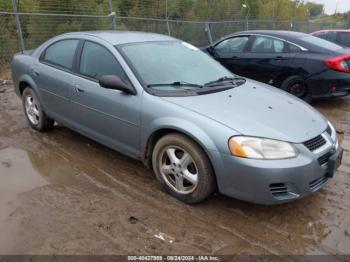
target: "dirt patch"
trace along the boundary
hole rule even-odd
[[[11,72],[9,63],[2,63],[0,60],[0,80],[9,80],[11,77]]]
[[[79,135],[62,126],[56,126],[52,133],[39,133],[30,129],[23,115],[20,101],[13,92],[13,87],[7,85],[0,97],[0,254],[204,254],[341,254],[349,254],[350,238],[350,98],[331,99],[314,103],[315,107],[324,113],[335,124],[345,150],[344,163],[333,179],[321,190],[309,198],[285,205],[267,207],[250,204],[218,195],[213,196],[203,203],[193,206],[183,204],[163,192],[151,171],[146,169],[142,164]]]

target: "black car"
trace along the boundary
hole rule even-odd
[[[237,33],[224,37],[217,42],[203,50],[208,53],[234,73],[238,75],[246,77],[275,86],[293,94],[298,97],[308,101],[318,98],[349,95],[350,89],[350,50],[328,41],[307,34],[287,31],[247,31]]]
[[[321,30],[323,31],[318,31],[311,34],[314,36],[319,37],[345,47],[350,47],[350,30]]]

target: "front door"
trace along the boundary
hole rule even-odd
[[[237,36],[235,37],[229,38],[222,41],[215,46],[212,51],[214,58],[227,68],[229,70],[235,74],[242,76],[247,76],[245,58],[245,49],[249,40],[249,36]]]
[[[86,41],[83,47],[77,75],[74,82],[74,90],[71,95],[72,107],[72,116],[80,131],[86,135],[91,137],[128,155],[135,156],[139,154],[140,134],[140,122],[141,94],[134,95],[130,95],[120,91],[102,88],[98,83],[98,79],[104,75],[116,75],[129,84],[128,79],[121,66],[113,54],[106,48],[94,42]]]

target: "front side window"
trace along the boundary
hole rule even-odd
[[[80,40],[62,40],[60,41],[55,43],[49,46],[46,50],[43,56],[42,61],[57,66],[67,69],[71,70],[73,66],[74,57],[79,41]]]
[[[236,37],[228,39],[225,40],[219,43],[214,49],[215,52],[220,55],[220,54],[224,54],[239,53],[243,52],[246,45],[249,39],[249,37],[247,36],[243,36],[239,37]]]
[[[121,66],[112,53],[105,48],[98,44],[92,42],[86,41],[83,48],[80,61],[80,74],[93,78],[97,80],[101,77],[105,75],[114,75],[119,77],[124,80],[128,79],[127,78],[125,73]]]
[[[251,52],[258,53],[281,53],[283,52],[285,47],[285,43],[283,41],[269,37],[257,36],[252,46],[251,51]]]
[[[184,42],[176,41],[163,41],[159,42],[148,42],[123,45],[117,47],[137,74],[142,82],[151,89],[168,92],[169,91],[181,91],[191,89],[198,89],[200,86],[223,77],[233,77],[232,73],[225,68],[219,63],[209,56],[197,48]],[[183,86],[170,84],[175,82],[180,83],[187,83]],[[186,84],[193,84],[192,86]]]

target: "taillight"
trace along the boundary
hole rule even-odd
[[[340,56],[332,58],[326,60],[325,63],[329,68],[338,71],[348,73],[350,73],[350,68],[348,62],[350,62],[350,55],[342,55],[344,56]]]

